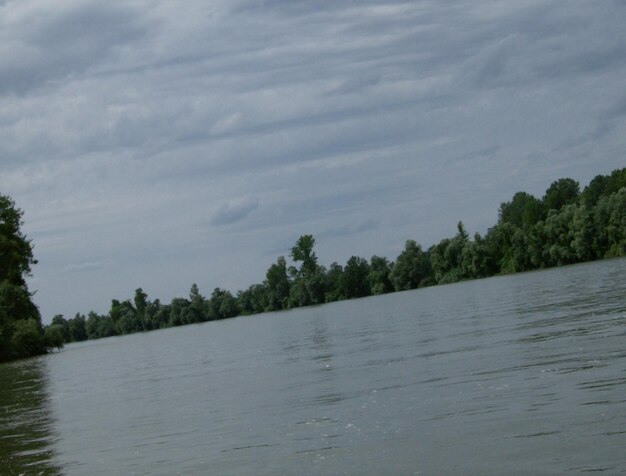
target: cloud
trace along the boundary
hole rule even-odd
[[[373,74],[365,74],[367,75],[360,76],[356,78],[352,78],[342,82],[340,85],[330,92],[330,94],[351,94],[362,91],[373,86],[375,86],[380,83],[381,79],[379,75]]]
[[[466,61],[460,69],[459,80],[478,88],[487,87],[494,87],[500,85],[506,85],[510,86],[519,82],[523,79],[524,71],[519,63],[514,62],[516,49],[520,48],[521,39],[513,34],[496,41],[488,45]]]
[[[344,238],[363,233],[364,232],[376,229],[380,226],[380,220],[369,219],[357,224],[347,224],[336,227],[332,227],[323,231],[319,235],[319,239],[336,238]]]
[[[215,226],[221,226],[231,224],[242,220],[259,207],[259,203],[258,199],[247,197],[246,198],[234,200],[218,208],[213,214],[211,218],[210,223]]]
[[[241,124],[242,120],[242,116],[239,112],[235,112],[219,119],[211,128],[210,131],[212,135],[224,134],[235,131],[237,127]]]
[[[79,263],[71,264],[63,268],[63,272],[71,273],[88,271],[101,270],[113,263],[109,260],[102,260],[100,261],[95,261]]]
[[[0,94],[12,93],[23,94],[48,82],[77,75],[103,62],[114,49],[139,38],[145,32],[139,21],[139,12],[128,7],[117,4],[97,2],[60,2],[27,1],[6,3],[2,8],[4,15],[0,16],[0,63],[4,66],[0,79]]]
[[[267,249],[285,255],[300,234],[311,233],[318,239],[320,259],[342,262],[352,254],[394,256],[409,237],[427,245],[453,232],[460,218],[470,231],[485,231],[495,218],[498,205],[520,189],[540,195],[555,178],[568,175],[584,183],[595,175],[623,165],[623,79],[626,75],[626,5],[620,0],[593,2],[583,0],[461,1],[243,0],[185,1],[185,7],[162,0],[105,3],[92,0],[0,0],[0,188],[25,210],[25,232],[35,243],[38,298],[44,316],[90,308],[141,286],[163,300],[188,290],[190,283],[238,288],[262,279],[268,264]],[[95,256],[116,262],[93,273],[77,272]],[[64,284],[53,279],[65,268]]]

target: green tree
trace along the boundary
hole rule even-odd
[[[147,299],[148,295],[140,288],[135,290],[134,302],[134,306],[136,323],[136,327],[141,330],[145,329],[144,319],[145,321],[145,314],[148,303]]]
[[[112,300],[112,305],[109,314],[110,319],[114,323],[114,327],[116,334],[128,334],[140,331],[142,330],[142,323],[138,316],[138,312],[129,299],[122,302],[116,300]],[[137,289],[137,295],[139,296],[143,295],[142,289]]]
[[[222,318],[229,318],[237,316],[239,314],[239,310],[237,305],[237,301],[230,291],[226,290],[222,296],[219,309],[219,313]]]
[[[305,281],[306,287],[310,300],[310,304],[321,304],[325,302],[327,287],[326,270],[324,266],[317,266],[316,271],[307,277]]]
[[[343,271],[342,280],[343,294],[347,299],[362,297],[370,295],[370,288],[368,280],[370,269],[369,263],[363,257],[352,256],[346,263]]]
[[[343,272],[343,267],[336,262],[332,262],[326,274],[326,287],[325,302],[332,302],[341,300],[346,298],[344,294],[344,289],[342,283]]]
[[[217,288],[215,288],[211,295],[209,306],[209,319],[214,320],[235,317],[239,312],[237,301],[230,291]]]
[[[577,181],[569,178],[562,178],[552,183],[548,189],[547,189],[542,201],[546,210],[560,210],[563,206],[576,203],[580,195],[579,184]]]
[[[598,175],[593,178],[587,186],[586,186],[581,194],[581,199],[582,203],[589,207],[595,207],[600,198],[600,197],[604,195],[609,183],[609,177],[602,175]]]
[[[169,318],[168,326],[174,327],[189,324],[189,309],[190,303],[187,299],[183,298],[175,298],[171,300]]]
[[[299,270],[300,275],[305,276],[315,273],[317,269],[317,257],[313,249],[315,244],[315,240],[312,235],[302,235],[291,249],[291,255],[290,255],[294,262],[302,262],[301,266]]]
[[[464,265],[464,261],[468,261],[467,257],[464,259],[468,252],[464,251],[470,244],[468,235],[462,222],[457,223],[458,234],[452,239],[447,238],[440,241],[441,242],[429,249],[430,261],[432,267],[433,277],[437,283],[449,283],[472,277],[465,273],[471,269],[468,265]]]
[[[169,319],[171,310],[169,304],[162,305],[158,299],[155,299],[150,305],[148,309],[151,316],[150,320],[152,329],[160,329],[165,328],[169,326]]]
[[[287,265],[284,256],[279,256],[276,263],[271,265],[266,274],[266,278],[268,305],[268,310],[279,310],[288,308],[288,303],[290,288],[290,283],[287,271]]]
[[[70,328],[69,323],[63,316],[59,314],[54,316],[51,322],[51,326],[57,325],[63,337],[64,342],[71,342]]]
[[[268,288],[267,281],[262,284],[253,284],[248,289],[237,292],[237,305],[243,315],[248,315],[261,313],[267,310],[272,310],[269,303],[268,296],[269,293]]]
[[[290,287],[289,298],[289,307],[298,307],[313,304],[319,304],[325,302],[326,296],[326,280],[325,269],[317,264],[317,256],[313,250],[315,243],[315,239],[310,235],[302,235],[291,249],[291,257],[295,263],[301,262],[300,269],[292,268],[291,273],[294,279]]]
[[[116,324],[113,320],[110,315],[99,315],[92,310],[88,315],[85,326],[88,339],[96,339],[118,335],[118,332],[116,328]]]
[[[498,260],[490,234],[488,232],[487,236],[483,237],[478,233],[476,233],[473,242],[464,250],[463,261],[464,268],[469,270],[468,273],[477,278],[481,278],[496,275],[499,271]]]
[[[85,326],[88,339],[96,339],[101,337],[98,331],[101,318],[97,313],[91,311],[88,315]]]
[[[70,341],[73,342],[78,342],[82,341],[87,340],[88,337],[86,329],[86,319],[84,315],[77,313],[74,318],[68,320],[69,325]]]
[[[40,323],[42,323],[38,309],[32,301],[31,296],[25,285],[18,285],[10,283],[8,280],[0,281],[0,308],[4,309],[10,320],[15,321],[25,319],[32,319]]]
[[[493,263],[493,268],[494,274],[503,273],[511,273],[516,271],[512,251],[513,236],[517,229],[514,225],[506,222],[502,222],[491,228],[490,228],[485,238],[485,243],[490,259]]]
[[[191,323],[197,323],[206,321],[208,316],[208,304],[203,296],[202,296],[196,283],[193,283],[189,295],[189,319]]]
[[[307,274],[301,277],[296,277],[290,288],[289,303],[290,308],[319,304],[326,302],[327,290],[327,279],[325,267],[317,266],[316,271]]]
[[[109,337],[119,335],[119,332],[116,325],[113,321],[111,317],[105,315],[100,318],[98,327],[97,332],[98,337],[101,338]]]
[[[15,356],[20,357],[27,357],[42,354],[46,352],[48,346],[42,328],[41,323],[35,319],[21,319],[14,322],[14,330],[11,339],[11,343]]]
[[[370,293],[373,295],[378,295],[388,293],[393,291],[393,286],[390,280],[391,266],[387,258],[374,255],[370,260],[370,268],[367,279],[370,289]]]
[[[596,254],[594,248],[594,240],[596,233],[593,214],[587,205],[582,204],[575,209],[573,218],[571,223],[573,235],[571,246],[576,255],[577,261],[588,261],[596,258]]]
[[[626,186],[620,190],[608,196],[602,196],[599,201],[595,209],[594,218],[596,233],[594,247],[598,256],[607,258],[626,255]]]
[[[422,251],[421,245],[417,244],[414,240],[407,240],[405,244],[405,248],[397,258],[390,273],[390,280],[396,291],[400,291],[418,288],[421,282],[429,276],[431,270],[431,266],[429,257],[426,253]]]
[[[161,306],[159,299],[154,300],[156,301],[148,301],[146,307],[144,317],[144,331],[148,331],[158,329],[160,328],[159,324],[156,321],[156,316]]]
[[[31,268],[36,262],[33,256],[32,244],[21,231],[23,213],[9,197],[0,195],[0,361],[20,357],[45,353],[45,340],[39,311],[32,300],[32,295],[29,291],[25,280],[31,273]]]
[[[46,327],[44,333],[46,345],[47,348],[56,348],[60,350],[63,347],[66,340],[63,334],[63,328],[59,325],[51,325]]]
[[[542,201],[525,192],[517,192],[511,201],[502,203],[500,207],[499,216],[499,222],[509,223],[515,226],[522,228],[531,226],[543,219],[545,214]]]
[[[304,279],[296,279],[292,284],[290,288],[289,303],[289,308],[294,308],[306,306],[312,304],[307,288],[306,283]]]
[[[581,200],[587,207],[594,208],[602,196],[609,196],[619,191],[621,188],[626,187],[626,168],[614,170],[609,176],[599,175],[594,178],[583,191],[581,195]]]
[[[578,261],[576,252],[574,248],[574,242],[575,238],[573,225],[576,208],[576,204],[568,204],[559,211],[553,209],[549,212],[544,224],[544,259],[548,266],[557,266],[575,263]]]
[[[6,281],[17,286],[26,286],[25,278],[31,274],[31,266],[37,263],[33,256],[33,250],[31,242],[27,238],[21,231],[23,213],[20,209],[16,208],[15,204],[9,197],[0,195],[0,282]]]

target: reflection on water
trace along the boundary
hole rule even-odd
[[[59,474],[59,470],[51,464],[52,454],[50,447],[53,424],[50,415],[44,361],[40,359],[31,359],[14,363],[0,365],[0,475],[26,474],[49,475]]]

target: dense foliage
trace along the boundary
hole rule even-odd
[[[210,297],[203,297],[194,283],[187,298],[175,298],[168,304],[149,300],[143,289],[137,289],[133,299],[124,301],[113,300],[110,311],[104,316],[91,312],[86,316],[78,314],[69,320],[56,315],[47,330],[57,343],[60,334],[64,342],[77,341],[150,330],[317,304],[490,276],[626,255],[626,167],[607,176],[596,176],[581,193],[578,183],[571,179],[560,179],[551,184],[541,199],[524,192],[517,192],[510,201],[500,204],[498,223],[483,236],[477,234],[471,240],[462,223],[458,222],[456,235],[444,239],[425,250],[415,240],[408,240],[403,250],[393,263],[384,257],[374,256],[369,260],[353,255],[343,266],[335,262],[327,268],[319,264],[314,250],[315,240],[311,235],[302,235],[290,250],[291,266],[282,255],[267,271],[265,280],[233,295],[229,290],[215,288]]]
[[[31,243],[21,231],[22,219],[23,214],[9,197],[0,195],[0,361],[3,361],[45,353],[48,348],[56,344],[62,347],[63,341],[56,340],[52,345],[44,332],[39,311],[32,301],[32,296],[28,289],[25,279],[31,272],[31,265],[35,264]]]

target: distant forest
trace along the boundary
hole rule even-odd
[[[55,316],[49,326],[43,327],[37,313],[19,313],[4,290],[4,266],[0,280],[0,347],[0,360],[40,352],[44,348],[61,347],[64,343],[113,336],[247,315],[401,291],[441,284],[614,257],[626,256],[626,168],[613,171],[610,175],[597,175],[581,192],[579,183],[569,178],[560,179],[552,183],[541,199],[525,192],[517,192],[511,200],[500,205],[497,223],[482,237],[478,232],[471,239],[461,221],[457,225],[457,234],[425,249],[414,240],[406,241],[404,249],[394,261],[375,255],[368,259],[352,255],[343,266],[335,262],[326,267],[319,264],[314,250],[315,240],[312,235],[302,235],[290,250],[291,265],[282,255],[268,268],[264,280],[234,294],[225,289],[215,288],[209,297],[202,296],[196,284],[192,285],[188,297],[174,298],[168,305],[156,299],[151,301],[142,289],[135,290],[134,297],[123,301],[113,300],[109,312],[103,315],[92,312],[66,319],[61,315]],[[30,318],[30,334],[37,328],[41,339],[40,347],[24,338],[24,320]],[[0,241],[0,259],[5,260],[4,241]],[[11,336],[11,321],[16,332]],[[19,348],[30,344],[29,350]]]

